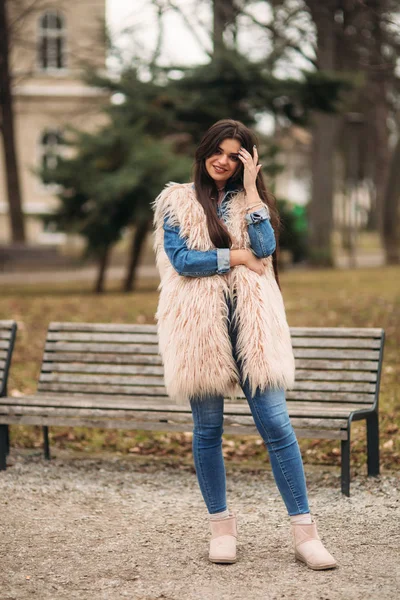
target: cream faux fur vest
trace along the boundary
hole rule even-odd
[[[177,184],[169,183],[154,202],[154,247],[157,265],[161,276],[159,303],[156,315],[159,339],[159,349],[164,367],[164,379],[168,395],[179,403],[186,403],[191,396],[204,396],[211,393],[233,396],[240,390],[238,369],[232,355],[232,347],[228,329],[228,310],[225,293],[236,303],[235,320],[238,328],[237,347],[238,356],[242,363],[242,374],[244,379],[248,378],[253,395],[258,387],[291,388],[294,383],[294,360],[290,335],[281,294],[273,273],[272,257],[263,258],[264,274],[259,275],[243,265],[234,267],[226,274],[200,277],[181,277],[172,266],[164,250],[163,220],[167,215],[170,225],[178,225],[190,249],[205,251],[215,248],[209,236],[204,209],[197,200],[192,184]],[[232,196],[228,206],[227,228],[233,240],[232,249],[250,248],[250,242],[245,219],[246,205],[244,193],[240,192]]]

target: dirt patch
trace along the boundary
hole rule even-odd
[[[400,476],[397,472],[370,479],[360,474],[353,480],[350,499],[340,495],[339,469],[306,467],[311,510],[318,523],[320,535],[341,566],[335,570],[315,573],[293,559],[288,517],[270,471],[250,471],[227,466],[228,505],[238,514],[238,562],[232,565],[213,565],[207,559],[209,535],[207,513],[191,466],[166,466],[151,460],[128,459],[106,455],[96,458],[59,457],[48,463],[41,458],[13,452],[12,466],[0,474],[0,517],[1,537],[0,600],[23,600],[34,597],[43,600],[118,600],[124,598],[135,600],[235,600],[250,599],[339,600],[397,600],[400,596]]]

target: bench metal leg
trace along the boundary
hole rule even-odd
[[[380,470],[379,449],[379,419],[377,413],[373,413],[367,417],[367,460],[368,476],[375,476],[379,475]]]
[[[6,451],[7,455],[9,455],[10,449],[10,432],[9,425],[6,425]]]
[[[348,497],[350,496],[350,437],[346,440],[341,440],[341,489],[342,493]]]
[[[5,470],[6,468],[7,447],[8,439],[8,426],[4,424],[0,424],[0,470]]]
[[[48,430],[48,426],[43,426],[43,430],[44,448],[44,455],[45,459],[50,460],[51,458],[50,454],[49,435]]]

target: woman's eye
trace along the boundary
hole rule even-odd
[[[237,162],[239,161],[239,159],[238,155],[231,155],[231,157],[230,157],[232,161]]]

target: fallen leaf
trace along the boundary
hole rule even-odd
[[[393,448],[394,443],[392,439],[389,440],[383,444],[383,448],[392,450]]]

